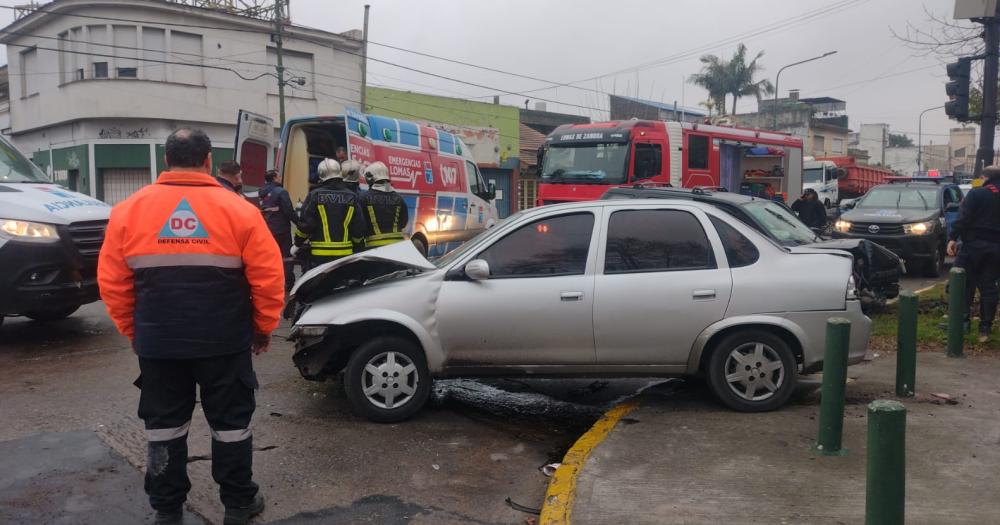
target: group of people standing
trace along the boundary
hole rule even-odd
[[[406,203],[392,188],[387,167],[381,162],[374,162],[363,169],[360,162],[353,160],[338,161],[328,158],[320,162],[317,168],[318,182],[313,186],[298,212],[294,209],[288,192],[282,187],[280,174],[270,170],[265,177],[266,184],[259,190],[260,204],[266,222],[283,254],[286,293],[294,282],[293,268],[296,256],[308,245],[307,255],[303,259],[303,268],[307,269],[371,248],[383,246],[405,239],[404,231],[409,219]],[[360,189],[360,178],[363,171],[368,187],[368,191]]]

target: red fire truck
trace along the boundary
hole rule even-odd
[[[539,154],[540,180],[537,205],[598,199],[610,187],[630,185],[723,188],[728,191],[788,201],[798,197],[802,190],[802,139],[778,132],[691,123],[634,120],[562,125],[550,134]]]

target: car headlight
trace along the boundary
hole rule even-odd
[[[0,237],[13,240],[35,242],[58,242],[59,235],[54,225],[25,221],[9,219],[0,219]]]
[[[904,224],[903,227],[904,233],[907,234],[922,235],[932,230],[933,228],[933,222],[918,222],[920,223]]]
[[[851,228],[852,224],[851,222],[843,220],[837,220],[834,225],[835,229],[840,232],[845,233],[849,232]]]
[[[290,332],[288,339],[291,340],[302,338],[313,338],[324,337],[329,327],[322,325],[295,325]]]

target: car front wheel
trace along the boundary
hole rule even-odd
[[[431,381],[424,354],[418,346],[408,340],[396,337],[378,337],[358,348],[351,356],[345,369],[344,384],[347,397],[355,413],[376,422],[391,423],[406,420],[418,412],[425,404],[429,396]]]
[[[785,404],[793,392],[797,378],[797,368],[794,356],[788,345],[780,338],[762,330],[745,330],[726,336],[714,349],[708,362],[707,377],[711,390],[722,403],[735,410],[746,412],[758,412],[774,410]]]

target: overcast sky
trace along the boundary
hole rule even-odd
[[[684,80],[701,69],[698,57],[707,52],[727,57],[742,40],[753,53],[763,50],[764,75],[772,81],[781,66],[833,50],[835,55],[783,71],[780,82],[781,96],[797,87],[804,97],[829,96],[846,100],[852,129],[863,123],[887,122],[894,131],[916,135],[920,110],[944,104],[944,66],[938,57],[920,56],[892,36],[890,29],[904,30],[907,22],[920,26],[930,26],[923,8],[950,17],[955,0],[667,0],[557,0],[460,1],[456,0],[367,0],[371,5],[370,40],[560,83],[565,83],[624,70],[628,71],[579,84],[584,90],[485,71],[374,45],[369,46],[369,56],[493,88],[487,89],[427,76],[373,61],[369,65],[370,84],[489,101],[494,94],[551,88],[522,95],[503,95],[503,103],[522,106],[526,97],[533,102],[547,100],[548,109],[606,119],[607,96],[593,90],[693,106],[707,98],[706,92]],[[362,27],[364,0],[291,0],[292,22],[337,32]],[[924,117],[925,142],[946,140],[944,135],[954,124],[938,109]],[[737,111],[751,111],[756,101],[743,97]],[[10,11],[3,9],[1,22],[10,22]],[[672,57],[664,63],[648,67],[648,63]]]

